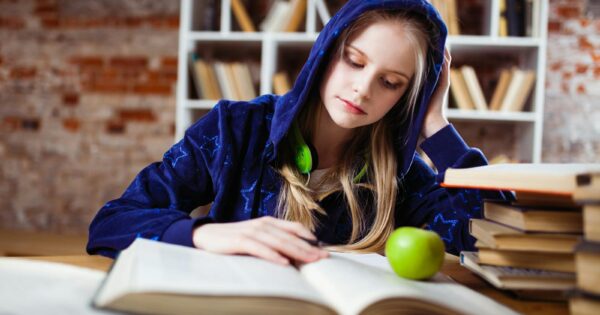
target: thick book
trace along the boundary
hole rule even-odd
[[[586,241],[579,244],[576,249],[576,258],[577,280],[577,287],[585,291],[600,295],[600,243]]]
[[[541,252],[525,251],[505,250],[493,249],[480,242],[476,242],[477,249],[478,247],[480,263],[497,266],[502,266],[537,269],[551,271],[568,272],[575,273],[575,257],[574,253],[559,253]]]
[[[469,223],[469,230],[470,234],[490,248],[504,250],[528,251],[543,252],[566,253],[573,253],[576,245],[582,240],[581,235],[575,234],[535,233],[526,233],[522,231],[487,220],[477,219],[471,219]]]
[[[568,290],[575,288],[575,274],[571,273],[547,271],[536,269],[484,265],[480,264],[477,252],[464,251],[460,253],[460,264],[479,276],[498,289],[521,290]]]
[[[462,74],[459,69],[450,68],[450,78],[451,82],[450,86],[451,94],[453,98],[458,109],[463,110],[471,110],[475,109],[475,106],[467,88],[465,81]]]
[[[585,204],[583,207],[584,235],[585,239],[591,241],[600,242],[600,203],[593,204]]]
[[[535,81],[535,72],[531,70],[527,70],[513,69],[509,85],[501,101],[500,108],[499,110],[505,112],[518,112],[524,110],[527,100],[533,89]]]
[[[524,231],[535,232],[575,233],[583,233],[583,219],[581,207],[573,208],[536,207],[534,206],[518,206],[507,203],[488,201],[484,201],[484,218],[513,227]]]
[[[291,265],[285,266],[248,256],[220,255],[191,248],[138,238],[129,248],[121,252],[93,300],[96,307],[128,312],[162,314],[341,314],[379,314],[383,312],[398,314],[516,314],[508,308],[439,274],[429,281],[415,281],[403,279],[394,274],[385,257],[375,254],[353,254],[331,253],[330,257],[316,262],[297,266]]]
[[[490,110],[496,111],[500,110],[501,102],[505,95],[511,80],[512,74],[512,70],[508,69],[502,69],[501,72],[500,77],[497,84],[492,97],[490,104]]]
[[[591,294],[591,293],[580,290],[573,290],[569,295],[569,310],[571,315],[595,315],[600,314],[600,295]]]
[[[288,32],[298,32],[301,28],[301,24],[304,20],[306,14],[307,6],[307,0],[291,0],[291,9],[289,13],[288,22],[283,30],[283,31]]]
[[[248,13],[244,5],[241,0],[231,0],[231,7],[236,20],[243,32],[255,32],[256,30]]]
[[[586,189],[593,191],[600,188],[600,164],[540,164],[523,163],[519,164],[498,164],[459,169],[455,168],[450,168],[446,170],[442,187],[468,188],[498,190],[510,190],[543,194],[551,194],[567,196],[572,196],[577,190]]]
[[[465,65],[460,68],[461,73],[464,79],[467,90],[472,100],[476,110],[484,111],[488,109],[488,106],[476,73],[472,66]]]

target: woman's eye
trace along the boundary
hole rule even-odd
[[[394,90],[398,88],[401,85],[399,84],[390,82],[390,81],[383,79],[383,85],[387,88]]]
[[[363,66],[363,65],[357,62],[356,62],[349,57],[347,55],[346,58],[345,57],[347,63],[353,67],[358,68],[362,68]]]

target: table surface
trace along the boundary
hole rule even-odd
[[[517,299],[509,295],[502,291],[496,289],[460,265],[457,256],[447,255],[442,270],[442,272],[450,277],[454,280],[511,308],[516,311],[525,314],[543,314],[548,315],[569,314],[568,305],[566,302],[550,302],[528,301]],[[67,256],[51,256],[21,257],[29,259],[64,263],[103,271],[107,271],[114,260],[101,256],[71,255]]]

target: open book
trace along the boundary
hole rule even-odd
[[[199,250],[140,238],[120,254],[92,303],[97,307],[140,313],[165,314],[330,314],[412,314],[416,313],[437,314],[516,314],[508,308],[459,284],[449,282],[441,273],[428,282],[401,279],[392,272],[385,257],[375,254],[367,255],[332,253],[329,258],[298,267],[277,265],[255,257],[214,254]]]

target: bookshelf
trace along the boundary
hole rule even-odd
[[[482,148],[484,152],[499,151],[497,147],[512,143],[513,147],[503,150],[513,161],[541,163],[547,31],[548,0],[519,0],[532,3],[534,9],[529,28],[529,36],[500,36],[500,22],[501,2],[509,0],[456,0],[460,27],[464,34],[448,36],[448,46],[453,57],[452,66],[470,65],[475,69],[485,97],[489,103],[500,75],[500,69],[511,67],[533,71],[536,79],[522,111],[512,111],[504,112],[487,110],[483,111],[458,109],[452,96],[445,109],[448,117],[465,137],[469,144]],[[344,2],[343,0],[306,0],[306,10],[299,32],[260,32],[258,25],[268,12],[272,0],[250,1],[241,1],[247,8],[257,32],[243,32],[231,8],[233,0],[181,0],[176,118],[176,141],[180,139],[187,128],[217,103],[217,100],[201,99],[195,91],[189,64],[190,53],[199,52],[210,58],[255,63],[259,65],[258,76],[255,85],[257,96],[273,92],[273,74],[282,70],[287,72],[292,83],[318,35],[319,30]],[[466,19],[467,14],[481,14],[482,18]],[[499,134],[512,138],[496,141]],[[491,151],[485,146],[495,146]],[[487,132],[488,127],[496,131]]]

